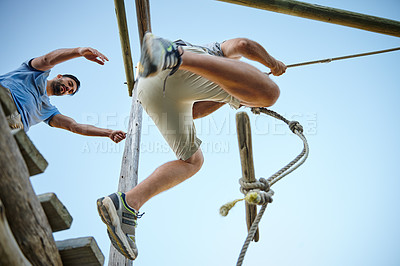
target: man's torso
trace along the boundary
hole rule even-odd
[[[49,122],[53,116],[59,113],[56,107],[51,104],[47,95],[46,90],[47,78],[50,71],[39,71],[30,66],[28,61],[23,63],[20,67],[15,70],[0,76],[0,84],[10,90],[14,101],[21,116],[25,131],[28,131],[30,126],[34,125],[42,121]]]

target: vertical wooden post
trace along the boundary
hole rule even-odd
[[[256,181],[254,168],[252,148],[252,143],[250,121],[248,115],[244,112],[240,112],[236,114],[236,123],[238,139],[239,148],[242,170],[242,177],[246,180],[250,182]],[[251,205],[245,202],[246,216],[246,220],[248,231],[249,231],[251,226],[255,219],[257,214],[257,205]],[[257,229],[254,239],[256,243],[259,239],[259,230]]]
[[[17,266],[30,266],[31,264],[26,258],[20,249],[13,235],[6,218],[5,213],[5,209],[0,199],[0,259],[0,265]]]
[[[129,38],[127,22],[125,9],[124,0],[114,0],[115,8],[116,15],[118,24],[120,38],[122,54],[123,55],[124,65],[127,82],[129,96],[132,97],[132,93],[134,85],[134,80],[133,63]]]
[[[5,208],[7,219],[15,238],[26,258],[34,265],[62,265],[61,260],[55,242],[53,238],[51,229],[44,212],[30,182],[28,170],[17,145],[11,133],[2,108],[0,106],[0,196]]]
[[[128,191],[137,185],[138,181],[138,168],[140,149],[141,132],[142,122],[142,116],[143,110],[141,105],[137,98],[137,90],[133,91],[132,103],[129,122],[127,135],[122,162],[119,183],[118,190],[124,192]],[[149,2],[148,0],[136,0],[136,8],[139,32],[140,43],[142,43],[143,36],[147,31],[151,31],[150,19]],[[128,260],[122,255],[111,245],[110,249],[109,266],[124,266],[122,265],[128,266],[132,265],[132,261]],[[138,245],[140,249],[140,243]]]
[[[339,9],[312,4],[298,1],[288,0],[218,0],[220,1],[247,6],[295,16],[321,21],[341,25],[360,29],[393,36],[400,37],[400,22],[398,21],[373,16],[357,13]]]

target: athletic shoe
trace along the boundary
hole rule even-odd
[[[107,231],[112,244],[122,255],[131,260],[137,259],[138,251],[135,239],[135,228],[137,225],[137,219],[144,215],[139,213],[126,205],[125,200],[125,194],[118,192],[105,197],[103,197],[97,200],[97,209],[102,220],[107,226]]]
[[[176,72],[181,64],[181,55],[178,50],[178,46],[172,42],[168,40],[154,36],[152,33],[148,32],[144,35],[142,47],[140,61],[138,65],[138,72],[141,77],[148,77],[153,76],[166,69],[171,69],[170,75]]]

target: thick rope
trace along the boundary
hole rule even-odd
[[[303,142],[303,149],[301,153],[287,165],[278,171],[265,181],[261,179],[253,184],[249,184],[241,181],[241,190],[246,196],[245,198],[236,200],[221,207],[220,211],[221,215],[226,216],[231,208],[238,202],[244,200],[251,204],[258,204],[262,206],[249,230],[248,235],[243,245],[237,262],[237,266],[241,266],[250,243],[253,239],[258,227],[258,225],[265,211],[268,204],[272,202],[273,191],[269,188],[281,179],[295,170],[305,162],[309,154],[309,148],[308,143],[304,135],[302,126],[296,121],[290,121],[274,111],[264,108],[252,108],[252,112],[256,114],[263,113],[285,122],[293,133],[297,135]],[[388,49],[370,52],[338,57],[287,65],[287,68],[320,63],[328,63],[335,61],[352,58],[390,52],[400,50],[400,46],[396,48]],[[273,72],[265,73],[269,75]]]
[[[400,50],[400,47],[396,47],[396,48],[387,49],[364,53],[355,54],[351,55],[344,56],[332,58],[328,58],[319,60],[305,62],[287,65],[287,68],[302,66],[313,64],[322,63],[329,63],[333,61],[335,61],[353,58],[367,56],[371,55],[384,53],[396,51]],[[264,72],[269,75],[273,72],[266,73],[268,72]]]
[[[261,178],[253,182],[247,182],[242,177],[239,181],[241,185],[241,192],[246,195],[244,199],[239,199],[224,205],[220,208],[220,215],[226,216],[231,208],[239,201],[245,200],[250,204],[257,204],[262,206],[249,230],[248,235],[243,245],[237,262],[237,266],[241,266],[250,243],[254,237],[258,227],[258,225],[266,209],[268,203],[272,203],[272,197],[275,193],[269,188],[274,184],[303,164],[307,158],[309,153],[309,148],[308,143],[303,134],[303,127],[296,121],[290,121],[279,114],[266,108],[252,108],[253,113],[258,114],[263,113],[285,122],[293,133],[297,135],[303,142],[303,151],[294,159],[284,167],[267,179]]]

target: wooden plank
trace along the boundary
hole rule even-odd
[[[72,223],[73,218],[65,207],[54,193],[46,193],[44,194],[38,195],[38,198],[44,211],[46,215],[52,230],[54,232],[65,230],[70,228]]]
[[[0,259],[0,265],[15,266],[27,266],[32,265],[26,258],[20,249],[13,235],[6,218],[4,206],[0,199]]]
[[[17,143],[26,164],[28,168],[29,174],[31,176],[44,172],[48,165],[48,163],[32,142],[23,129],[16,129],[12,130],[12,134]]]
[[[236,114],[236,123],[241,164],[242,170],[242,177],[249,182],[253,182],[256,181],[255,174],[253,158],[252,147],[252,143],[250,122],[249,118],[246,112],[240,112]],[[251,226],[255,219],[257,214],[257,205],[252,205],[245,203],[247,228],[249,232]],[[257,229],[254,239],[256,243],[259,239],[259,229]]]
[[[374,32],[393,36],[400,37],[400,22],[398,21],[388,19],[364,14],[328,7],[297,1],[289,0],[217,0],[221,1],[246,6],[270,11],[321,21],[346,26]]]
[[[121,46],[123,58],[125,71],[126,76],[129,96],[132,97],[132,93],[135,81],[134,79],[133,62],[131,52],[130,42],[129,38],[127,22],[125,9],[124,0],[114,0],[115,10],[118,24],[120,39]]]
[[[62,265],[53,237],[51,229],[44,212],[30,182],[28,170],[20,152],[18,146],[11,133],[2,108],[0,108],[0,197],[5,207],[7,219],[11,229],[18,244],[27,259],[34,265]]]
[[[58,249],[64,266],[78,266],[82,265],[89,266],[102,266],[104,263],[104,256],[101,251],[93,237],[83,237],[79,238],[71,239],[60,241],[55,241]]]

